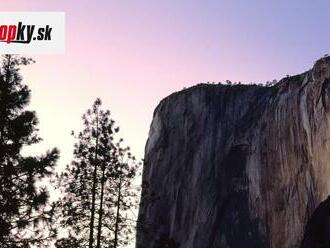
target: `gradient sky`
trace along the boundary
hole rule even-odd
[[[309,1],[305,0],[277,1],[238,0],[222,1],[205,0],[201,1],[173,0],[159,1],[133,0],[81,0],[77,1],[59,0],[12,0],[0,2],[0,11],[65,11],[67,19],[66,46],[66,55],[32,56],[38,63],[24,68],[23,73],[26,82],[32,90],[31,108],[36,110],[40,120],[40,130],[45,142],[33,149],[38,151],[55,146],[60,148],[62,155],[60,166],[70,162],[73,141],[69,131],[80,129],[81,115],[92,103],[96,97],[101,97],[105,107],[111,110],[115,119],[121,128],[121,134],[138,157],[142,157],[153,110],[161,99],[173,92],[200,82],[232,80],[246,82],[263,82],[302,72],[310,68],[315,60],[330,51],[329,11],[330,4],[328,0]]]
[[[55,146],[61,150],[60,168],[70,162],[73,142],[69,131],[81,129],[81,115],[93,102],[96,97],[102,98],[105,107],[111,110],[115,119],[121,128],[121,134],[137,156],[142,158],[153,110],[160,100],[171,93],[201,82],[223,81],[227,79],[245,82],[263,82],[302,72],[310,68],[316,59],[330,52],[330,29],[329,0],[285,0],[268,1],[264,0],[205,0],[201,1],[185,0],[75,0],[3,0],[0,4],[0,11],[65,11],[67,16],[66,55],[32,56],[38,63],[23,69],[23,76],[32,91],[32,99],[30,108],[36,110],[40,121],[40,134],[45,141],[29,150],[39,153]]]

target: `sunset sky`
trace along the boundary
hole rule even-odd
[[[71,130],[78,130],[81,126],[81,115],[93,102],[96,97],[101,97],[105,107],[111,110],[115,119],[121,128],[121,135],[141,159],[153,111],[161,99],[174,92],[201,82],[223,81],[227,79],[245,82],[263,82],[302,72],[310,68],[315,60],[330,51],[329,11],[330,4],[328,0],[311,1],[303,0],[279,1],[236,0],[225,1],[217,0],[194,1],[180,0],[153,1],[141,0],[136,1],[114,0],[81,0],[77,1],[59,0],[12,0],[0,2],[0,11],[64,11],[66,15],[66,55],[52,55],[32,56],[38,63],[23,69],[23,76],[32,91],[31,108],[37,111],[40,121],[40,135],[45,141],[33,149],[38,152],[56,146],[61,150],[60,166],[70,162],[72,150]]]

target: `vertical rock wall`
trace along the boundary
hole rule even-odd
[[[139,222],[136,248],[154,248],[158,245],[167,243],[169,247],[192,248],[230,248],[251,247],[292,248],[299,247],[307,221],[318,204],[327,197],[330,192],[329,110],[330,106],[329,94],[330,80],[330,58],[323,58],[317,62],[312,70],[293,77],[287,77],[274,86],[270,87],[239,85],[232,86],[216,85],[199,85],[171,95],[163,100],[155,110],[146,147],[143,180],[143,193],[139,216]]]

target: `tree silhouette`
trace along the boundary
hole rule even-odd
[[[77,248],[81,247],[78,239],[75,238],[71,236],[67,237],[69,238],[62,238],[56,241],[55,246],[57,248]]]
[[[120,220],[121,216],[116,207],[118,202],[120,210],[125,211],[129,209],[131,205],[131,200],[134,196],[127,187],[129,187],[129,180],[133,178],[135,174],[135,163],[127,148],[121,148],[122,140],[115,137],[119,130],[115,125],[115,121],[111,119],[110,111],[101,109],[101,102],[98,98],[94,103],[92,108],[87,111],[83,116],[84,129],[77,136],[77,142],[74,148],[74,159],[64,172],[57,176],[58,181],[57,185],[64,195],[59,201],[62,217],[61,224],[68,229],[69,233],[79,241],[81,247],[120,247],[115,245],[115,233],[119,234]],[[132,227],[120,229],[124,232],[132,229]],[[117,185],[120,180],[120,187]],[[117,244],[119,244],[118,239],[117,235]],[[120,197],[117,196],[120,191]]]
[[[21,153],[23,147],[38,143],[40,139],[37,134],[37,127],[38,121],[35,112],[24,110],[30,99],[30,91],[27,86],[22,83],[22,78],[19,72],[20,66],[30,64],[33,60],[5,54],[1,60],[0,81],[0,247],[4,248],[23,247],[31,247],[31,245],[41,245],[47,243],[53,235],[54,230],[50,227],[55,208],[47,205],[48,195],[46,188],[36,186],[40,180],[52,175],[56,160],[58,159],[58,151],[54,149],[41,156],[36,157],[30,156],[23,156]],[[49,226],[48,233],[44,230]]]
[[[113,229],[114,236],[113,243],[113,248],[123,247],[127,246],[130,242],[130,238],[133,234],[133,230],[136,225],[136,221],[132,219],[132,213],[128,211],[130,211],[134,208],[138,206],[138,191],[132,186],[132,182],[136,175],[138,169],[141,164],[136,161],[135,157],[131,155],[129,147],[122,149],[118,143],[117,146],[117,150],[118,166],[113,167],[113,172],[111,176],[111,187],[114,191],[114,196],[112,200],[114,204],[114,228],[107,224],[108,228]]]

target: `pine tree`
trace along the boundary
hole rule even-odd
[[[62,192],[63,196],[59,201],[62,217],[61,224],[67,229],[71,236],[77,239],[82,247],[96,248],[105,247],[112,247],[114,235],[116,215],[115,209],[117,188],[116,187],[119,175],[125,175],[125,187],[128,185],[127,181],[129,177],[133,178],[134,174],[133,164],[124,163],[123,157],[132,159],[132,155],[128,155],[128,149],[121,148],[121,139],[116,138],[119,128],[115,126],[115,122],[111,118],[110,111],[101,110],[101,102],[98,98],[91,108],[83,116],[84,129],[77,136],[77,142],[74,148],[74,159],[64,172],[57,176],[58,180],[57,183]],[[123,202],[129,198],[120,198],[121,203],[121,209],[127,209],[129,202]],[[126,196],[128,191],[121,193]]]
[[[56,160],[58,159],[58,151],[54,149],[41,156],[36,157],[30,156],[24,156],[20,153],[24,147],[38,143],[41,139],[37,135],[37,127],[38,121],[35,112],[24,110],[30,101],[30,91],[27,86],[22,83],[22,79],[19,70],[22,65],[26,65],[34,61],[30,59],[22,58],[16,56],[4,55],[1,62],[0,79],[0,247],[4,248],[23,247],[30,247],[37,244],[39,248],[53,237],[54,231],[50,226],[52,222],[52,217],[55,209],[47,204],[48,198],[48,192],[45,188],[36,186],[39,181],[52,175]],[[48,225],[49,229],[47,233],[44,231]]]
[[[92,109],[89,109],[82,117],[84,128],[76,137],[77,141],[74,147],[74,158],[70,166],[69,164],[64,172],[57,176],[57,187],[61,190],[64,195],[59,201],[60,208],[62,212],[61,224],[68,228],[70,235],[78,239],[80,243],[85,247],[93,247],[94,241],[96,203],[98,172],[101,159],[100,139],[101,133],[101,121],[105,114],[99,110],[101,103],[98,99],[93,105]],[[110,125],[109,129],[113,129]]]
[[[57,248],[77,248],[81,247],[78,239],[74,237],[70,236],[66,238],[62,238],[56,241],[55,246]]]
[[[127,246],[133,233],[133,227],[135,228],[136,224],[136,220],[132,216],[133,214],[132,209],[138,206],[138,191],[132,184],[134,179],[141,164],[136,161],[135,157],[131,155],[129,147],[123,149],[119,149],[119,154],[118,154],[120,165],[121,166],[117,167],[113,176],[113,187],[115,191],[115,200],[114,204],[115,208],[114,229],[114,235],[113,246],[114,248],[123,247]]]

